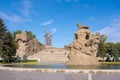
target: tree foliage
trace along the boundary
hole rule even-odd
[[[12,56],[14,56],[16,52],[16,48],[14,39],[13,39],[12,35],[6,28],[4,24],[2,19],[0,19],[0,55],[4,61],[5,62],[10,62],[12,60]]]
[[[110,61],[114,62],[112,61],[116,62],[114,61],[119,61],[118,50],[115,46],[115,44],[113,43],[107,43],[108,47],[107,48],[106,57],[106,61],[112,62]]]
[[[105,42],[107,38],[107,36],[103,35],[101,35],[100,38],[100,42],[98,52],[97,56],[102,57],[103,57],[104,60],[105,52]]]
[[[120,55],[120,42],[119,42],[115,44],[114,45],[116,49],[117,47],[119,57]]]
[[[98,57],[102,57],[105,62],[105,56],[106,58],[107,56],[107,60],[106,61],[110,61],[110,58],[114,57],[113,58],[112,62],[113,61],[118,61],[118,57],[120,56],[120,43],[119,43],[105,42],[107,38],[105,35],[101,35],[100,38],[100,42],[98,51],[97,55]]]
[[[21,30],[17,30],[13,32],[13,38],[15,39],[16,38],[16,34],[21,34],[23,32]]]
[[[28,33],[28,36],[33,39],[37,38],[36,37],[30,30]]]
[[[2,56],[4,52],[3,51],[4,40],[4,36],[7,31],[7,30],[4,24],[3,25],[3,21],[4,20],[0,19],[0,56]]]

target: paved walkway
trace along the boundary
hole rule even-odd
[[[120,73],[108,73],[110,74],[106,73],[96,73],[98,74],[92,73],[61,73],[47,72],[33,72],[29,71],[31,72],[27,71],[17,71],[3,70],[0,69],[0,80],[120,80]]]
[[[15,71],[1,70],[0,71],[0,80],[87,80],[87,78],[86,74],[78,74],[68,73],[70,74],[62,73],[57,73],[43,72],[27,72]]]

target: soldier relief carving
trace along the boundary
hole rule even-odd
[[[99,38],[100,38],[100,34],[98,33],[95,34],[95,35],[90,31],[88,29],[89,27],[84,26],[83,27],[81,23],[78,23],[77,26],[78,26],[78,30],[76,31],[74,35],[74,39],[70,46],[71,48],[70,54],[68,56],[69,59],[67,63],[65,64],[70,65],[98,65],[99,63],[96,57],[96,53],[98,52],[98,45],[100,41]]]

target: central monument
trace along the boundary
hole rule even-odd
[[[100,34],[98,33],[95,34],[95,35],[90,31],[88,29],[89,27],[84,26],[83,27],[81,23],[78,23],[77,26],[78,26],[78,30],[76,31],[74,35],[74,39],[72,43],[69,45],[70,49],[70,54],[68,55],[68,59],[69,59],[67,63],[65,64],[70,65],[99,65],[99,63],[96,57],[96,53],[98,52],[98,45],[100,41],[99,38],[100,38]]]
[[[52,43],[51,38],[52,37],[50,33],[45,30],[45,36],[44,34],[45,42],[45,47],[52,47]]]

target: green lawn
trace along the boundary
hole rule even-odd
[[[29,60],[26,62],[22,61],[18,62],[13,62],[10,64],[37,64],[38,63],[37,60]],[[9,64],[7,63],[3,63],[1,60],[0,64]]]
[[[100,64],[120,64],[120,62],[100,62]]]

